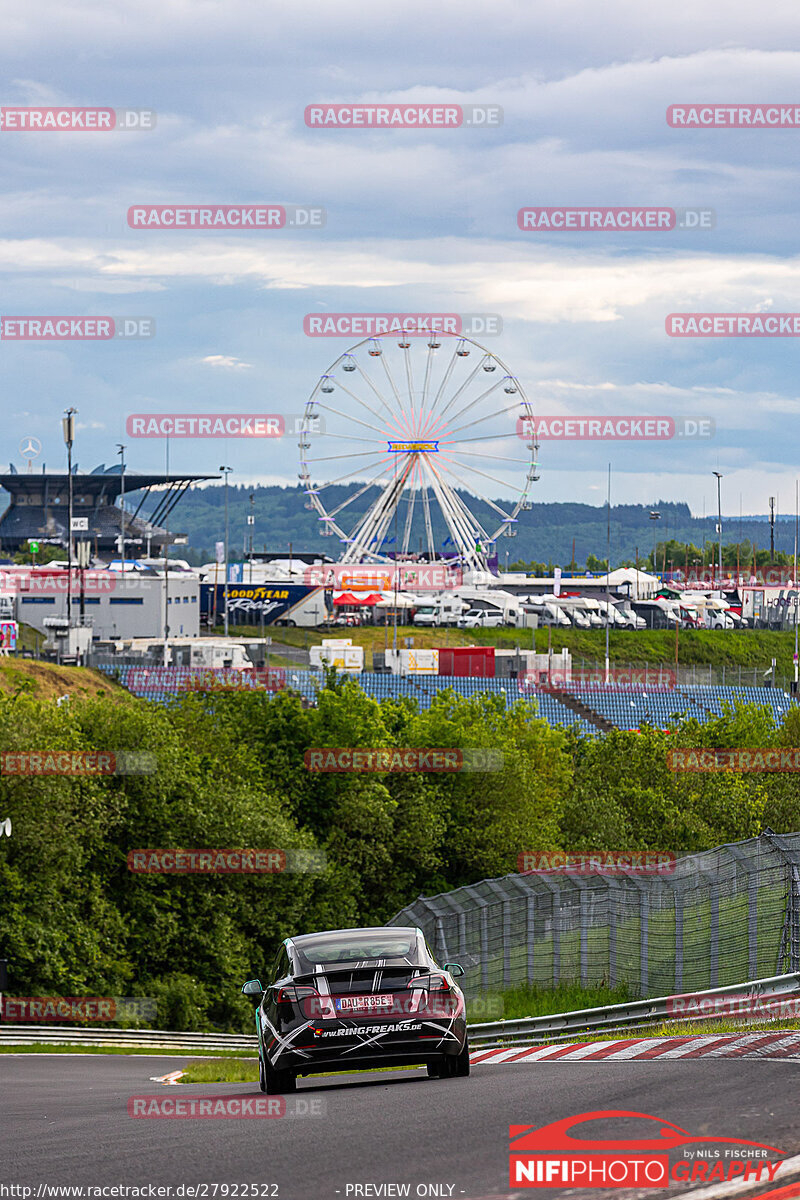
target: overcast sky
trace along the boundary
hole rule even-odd
[[[0,343],[6,443],[1,458],[25,470],[17,446],[27,434],[40,438],[48,470],[64,463],[59,417],[70,403],[79,410],[76,456],[83,470],[114,459],[116,442],[125,441],[131,470],[159,469],[165,442],[125,437],[125,417],[132,412],[299,412],[323,371],[355,338],[310,339],[303,333],[303,316],[331,312],[499,313],[504,333],[485,342],[509,364],[539,414],[658,415],[714,419],[713,439],[651,443],[544,443],[534,499],[604,502],[610,461],[615,503],[687,500],[697,515],[716,506],[715,469],[723,472],[723,509],[765,512],[769,494],[793,511],[797,464],[798,338],[673,339],[664,330],[669,312],[800,312],[798,229],[800,130],[672,129],[665,109],[677,103],[800,103],[797,4],[678,1],[650,9],[641,3],[514,0],[353,4],[343,0],[265,6],[260,0],[144,0],[138,4],[40,2],[5,7],[0,52],[3,104],[155,109],[158,126],[150,132],[1,132],[0,261],[4,315],[151,316],[156,337],[127,343]],[[321,102],[451,102],[502,106],[503,124],[483,129],[311,129],[304,124],[305,105]],[[325,228],[202,232],[127,228],[129,205],[291,203],[325,208]],[[714,209],[714,228],[657,232],[521,232],[516,219],[520,206],[638,205]],[[232,481],[297,482],[296,443],[171,440],[172,469],[214,472],[222,462],[234,467]]]

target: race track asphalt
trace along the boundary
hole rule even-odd
[[[693,1133],[743,1138],[769,1143],[792,1155],[800,1152],[800,1062],[713,1060],[475,1066],[469,1079],[431,1080],[419,1071],[301,1080],[297,1098],[324,1102],[322,1115],[273,1119],[133,1119],[127,1114],[130,1096],[261,1096],[256,1084],[224,1084],[167,1087],[149,1081],[183,1065],[178,1057],[0,1055],[0,1183],[33,1186],[40,1185],[171,1185],[174,1198],[179,1184],[277,1184],[277,1188],[259,1188],[256,1196],[290,1200],[330,1200],[398,1195],[389,1189],[354,1190],[356,1185],[410,1183],[409,1195],[450,1196],[458,1200],[519,1195],[508,1186],[508,1125],[542,1125],[579,1113],[608,1109],[644,1112],[675,1123]],[[551,1197],[557,1193],[540,1189],[524,1195]],[[226,1198],[222,1190],[209,1187],[206,1196]],[[417,1191],[420,1186],[436,1184],[440,1190]]]

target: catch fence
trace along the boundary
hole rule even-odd
[[[759,837],[677,859],[671,874],[643,875],[627,869],[618,874],[581,874],[576,871],[517,874],[491,879],[430,898],[421,897],[388,921],[390,925],[419,925],[438,962],[458,962],[465,968],[465,992],[472,998],[520,985],[551,987],[564,983],[627,985],[632,993],[641,997],[703,990],[800,970],[800,833],[778,836],[769,831]]]

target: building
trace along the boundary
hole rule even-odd
[[[164,525],[178,502],[192,483],[217,477],[209,476],[123,473],[120,464],[107,468],[102,464],[88,474],[78,474],[76,467],[72,474],[73,516],[81,522],[73,540],[89,540],[95,557],[119,554],[123,512],[116,504],[123,491],[126,497],[125,528],[125,557],[137,557],[168,545],[186,541],[186,535],[166,530]],[[10,504],[0,518],[0,551],[7,555],[26,548],[30,540],[68,548],[69,475],[40,472],[17,473],[12,464],[9,474],[0,475],[0,486],[10,494]],[[150,507],[147,519],[139,515],[144,506]]]
[[[166,610],[171,637],[198,637],[200,630],[199,580],[196,576],[170,572],[166,581],[163,573],[141,574],[89,570],[72,572],[71,615],[74,621],[92,625],[92,642],[142,637],[160,637],[164,634]],[[68,571],[64,568],[3,567],[2,572],[2,591],[12,599],[15,619],[44,633],[50,628],[47,619],[67,617]],[[81,600],[81,574],[83,574],[83,596]]]

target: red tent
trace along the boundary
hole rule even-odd
[[[380,594],[374,593],[358,601],[361,605],[370,606],[374,606],[381,602],[383,598]]]
[[[351,593],[344,592],[333,600],[334,606],[344,606],[346,605],[357,606],[362,602]]]

